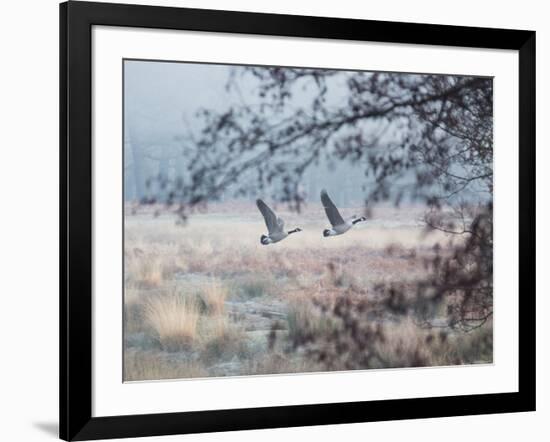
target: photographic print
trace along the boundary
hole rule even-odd
[[[125,59],[123,63],[124,263],[123,380],[132,381],[484,364],[493,362],[493,80],[489,77],[420,73],[354,71],[317,68],[213,64],[172,61]]]

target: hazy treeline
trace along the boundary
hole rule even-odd
[[[221,114],[228,108],[245,106],[258,113],[264,104],[257,98],[262,82],[253,76],[246,76],[247,67],[202,64],[125,61],[125,110],[124,114],[125,196],[126,201],[146,201],[152,198],[158,201],[166,201],[175,183],[186,183],[198,164],[206,169],[214,155],[226,153],[223,136],[207,145],[204,139],[204,131],[209,123],[206,116],[217,112]],[[344,206],[362,204],[376,181],[376,177],[366,172],[373,168],[367,156],[342,158],[339,144],[327,140],[325,153],[317,155],[311,162],[309,145],[299,146],[295,152],[277,166],[291,170],[295,166],[307,161],[307,167],[301,171],[296,191],[304,201],[317,201],[321,188],[329,188],[337,203]],[[235,198],[251,198],[251,194],[277,198],[285,184],[280,180],[265,181],[262,187],[252,186],[252,190],[243,188],[242,182],[255,182],[259,178],[253,173],[244,171],[238,178],[206,199],[226,201]],[[318,80],[310,79],[292,90],[292,102],[284,104],[289,108],[272,112],[273,126],[284,124],[289,112],[306,109],[315,104]],[[382,119],[367,122],[362,129],[372,136],[370,143],[378,143],[381,148],[398,143],[405,132],[401,119],[390,121]],[[335,78],[330,78],[323,93],[323,107],[343,106],[349,98],[349,90],[344,84],[353,73],[338,72]],[[231,153],[243,163],[266,147],[260,143]],[[413,186],[417,170],[409,170],[393,179],[392,186]],[[488,198],[473,182],[469,189],[464,189],[460,196],[469,201]],[[198,157],[197,150],[208,151],[207,155]],[[412,194],[404,192],[403,196],[406,201]],[[460,171],[462,165],[451,166]]]

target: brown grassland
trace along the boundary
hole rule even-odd
[[[375,211],[370,219],[340,237],[323,238],[322,233],[327,223],[322,208],[308,208],[299,215],[289,212],[283,206],[275,208],[289,229],[299,226],[304,230],[277,244],[262,246],[259,237],[267,229],[253,204],[210,206],[208,212],[193,214],[185,225],[179,225],[174,217],[131,212],[127,207],[125,221],[124,376],[125,381],[305,372],[335,370],[487,363],[492,361],[492,326],[490,322],[468,333],[419,326],[413,315],[397,315],[385,310],[374,288],[378,283],[397,282],[406,284],[422,277],[426,271],[422,260],[433,252],[434,246],[441,247],[457,239],[440,232],[426,234],[420,221],[422,208],[383,208]],[[350,322],[332,314],[333,307],[344,301],[354,320]],[[357,338],[356,327],[363,335]],[[438,314],[444,316],[444,305]],[[348,216],[354,213],[343,209]]]

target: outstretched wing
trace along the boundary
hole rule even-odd
[[[284,221],[276,216],[274,212],[259,198],[256,202],[258,208],[262,214],[264,218],[269,234],[283,231],[284,227]]]
[[[321,192],[321,200],[325,210],[327,216],[332,226],[340,225],[345,223],[337,208],[329,197],[327,192],[323,189]]]

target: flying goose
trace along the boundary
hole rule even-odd
[[[293,230],[287,231],[284,230],[284,221],[275,214],[261,199],[257,199],[256,203],[258,208],[263,216],[268,230],[268,235],[262,235],[260,240],[262,245],[266,245],[278,242],[286,238],[290,234],[302,231],[299,227]]]
[[[357,223],[368,220],[363,216],[358,219],[355,215],[349,219],[345,221],[328,195],[327,191],[323,189],[321,192],[321,200],[328,218],[332,226],[331,230],[326,228],[323,232],[324,237],[340,235],[346,232]]]

